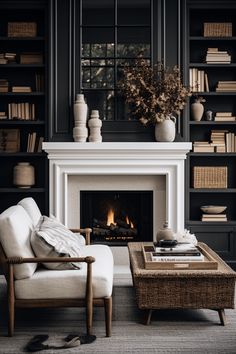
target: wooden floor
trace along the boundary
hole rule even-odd
[[[67,354],[88,353],[114,354],[133,353],[144,354],[161,353],[218,354],[216,353],[236,354],[236,310],[226,310],[226,315],[229,323],[226,327],[221,326],[217,312],[209,310],[167,310],[155,311],[150,326],[141,325],[142,312],[137,309],[135,301],[135,295],[131,286],[114,286],[114,294],[113,329],[111,338],[105,338],[105,331],[103,308],[96,308],[94,316],[94,333],[97,337],[96,342],[75,348],[58,350],[47,350],[39,352],[48,354],[59,353]],[[26,310],[18,309],[16,313],[16,329],[14,338],[8,338],[6,325],[7,317],[5,294],[5,285],[0,278],[0,354],[10,353],[15,354],[24,352],[24,348],[28,341],[36,334],[49,334],[49,344],[59,345],[64,343],[64,338],[70,333],[85,333],[85,313],[83,309],[30,309]]]

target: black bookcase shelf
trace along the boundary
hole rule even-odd
[[[48,213],[48,190],[47,186],[48,172],[48,164],[45,152],[38,152],[37,146],[40,136],[47,140],[48,114],[48,55],[49,51],[48,44],[48,28],[49,10],[47,1],[38,0],[23,2],[10,0],[0,2],[0,37],[1,53],[15,53],[15,61],[0,65],[0,79],[4,79],[8,81],[9,85],[8,92],[0,92],[0,111],[5,113],[8,119],[0,119],[0,130],[18,129],[20,136],[20,147],[19,151],[15,153],[5,152],[0,152],[0,164],[5,167],[0,172],[0,213],[8,207],[19,202],[20,199],[32,196],[36,201],[40,208],[42,213]],[[13,172],[15,165],[20,162],[28,162],[35,168],[35,184],[30,188],[17,188],[13,183]],[[7,37],[8,22],[35,22],[37,26],[37,37]],[[43,58],[43,64],[20,64],[20,54],[27,53],[41,53]],[[36,142],[34,152],[27,152],[29,134],[36,133]],[[12,92],[12,86],[30,86],[33,92]],[[34,114],[34,120],[28,119]],[[15,120],[15,116],[23,118]]]
[[[201,121],[194,121],[191,116],[190,106],[194,99],[194,95],[203,96],[207,102],[203,103],[205,111],[210,110],[215,114],[217,112],[232,112],[232,116],[236,116],[236,102],[235,100],[236,92],[231,91],[221,92],[215,92],[218,81],[236,81],[236,49],[234,43],[236,39],[236,3],[231,1],[217,1],[209,0],[203,1],[187,0],[185,12],[185,25],[187,30],[184,37],[185,43],[183,55],[184,59],[184,68],[186,79],[186,83],[189,84],[189,76],[190,69],[195,68],[204,71],[208,78],[209,86],[209,92],[195,92],[193,97],[190,100],[189,109],[189,113],[186,118],[186,135],[189,141],[206,141],[211,142],[211,130],[224,130],[236,134],[236,121],[207,121],[204,114]],[[228,261],[231,264],[235,264],[236,256],[236,218],[235,200],[236,196],[236,152],[217,153],[203,152],[190,152],[188,155],[186,176],[187,180],[186,197],[186,227],[196,234],[199,241],[206,242]],[[227,188],[193,188],[193,171],[195,166],[226,166],[228,174],[227,179]],[[222,205],[227,206],[226,213],[228,222],[205,222],[201,221],[202,213],[200,207],[204,205]],[[233,33],[231,37],[204,37],[203,29],[206,22],[232,22]],[[224,63],[210,64],[206,63],[206,56],[208,48],[218,48],[219,51],[227,51],[231,56],[231,64]],[[228,249],[227,253],[223,250]]]

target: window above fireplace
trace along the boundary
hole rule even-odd
[[[135,65],[135,59],[141,54],[146,60],[151,65],[153,48],[152,49],[153,14],[151,10],[153,6],[153,0],[102,0],[98,1],[92,0],[81,0],[80,33],[79,52],[81,56],[80,61],[81,65],[80,70],[81,77],[79,90],[85,94],[90,109],[98,109],[102,120],[112,121],[115,120],[128,120],[133,119],[131,114],[128,111],[123,99],[119,94],[117,86],[120,78],[121,78],[124,65]]]

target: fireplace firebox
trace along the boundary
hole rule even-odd
[[[102,191],[80,191],[80,212],[81,228],[91,224],[92,230],[91,242],[95,243],[102,243],[116,245],[125,245],[129,242],[149,241],[153,240],[153,191]]]

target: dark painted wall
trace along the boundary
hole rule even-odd
[[[76,45],[79,41],[80,33],[78,23],[80,12],[78,0],[51,0],[50,31],[50,45],[51,53],[49,69],[50,77],[49,85],[50,89],[49,119],[50,123],[49,132],[49,141],[73,141],[72,135],[73,123],[73,101],[75,96],[78,91],[80,75],[76,61],[79,56],[79,49]],[[164,60],[169,67],[179,63],[180,57],[179,53],[180,41],[179,18],[179,6],[180,0],[159,0],[154,1],[153,12],[153,62]],[[143,127],[139,122],[133,121],[104,121],[102,129],[103,141],[154,141],[154,131],[153,127]]]

